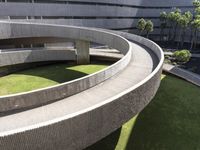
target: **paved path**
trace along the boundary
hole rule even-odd
[[[117,95],[117,94],[121,93],[125,90],[140,82],[152,72],[154,68],[154,65],[158,63],[158,60],[154,54],[149,50],[145,47],[132,43],[133,48],[132,59],[128,67],[119,74],[96,86],[85,91],[67,98],[57,102],[30,110],[7,116],[0,118],[0,132],[3,132],[18,129],[27,126],[55,119],[55,118],[64,116],[73,112],[81,110],[90,106],[90,105],[94,105],[105,100]],[[79,103],[80,105],[75,104]]]
[[[167,72],[168,73],[172,74],[181,78],[198,86],[200,86],[200,75],[197,74],[190,71],[188,71],[184,69],[168,64],[164,64],[163,67],[163,71]],[[101,53],[102,56],[104,52],[105,55],[105,52],[100,50],[100,52],[98,49],[94,49],[96,50],[93,50],[94,55],[96,52],[97,54]],[[120,56],[120,54],[115,53],[117,54],[111,56],[114,57],[119,58]],[[200,59],[200,54],[193,54],[194,57],[199,57]]]
[[[198,86],[200,86],[200,75],[193,73],[184,69],[179,68],[175,66],[168,64],[164,64],[163,68],[163,72],[164,71],[177,76],[186,80]]]

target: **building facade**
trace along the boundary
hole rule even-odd
[[[165,11],[167,12],[171,11],[174,7],[179,8],[183,11],[189,10],[193,11],[192,0],[142,0],[71,0],[73,1],[65,0],[18,0],[1,0],[0,5],[0,18],[3,20],[21,21],[32,22],[41,22],[57,24],[93,27],[112,29],[131,32],[132,33],[138,33],[136,26],[138,19],[142,18],[147,19],[151,19],[154,24],[154,32],[149,36],[153,39],[158,39],[160,32],[160,23],[159,16],[161,11]]]

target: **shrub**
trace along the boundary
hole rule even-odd
[[[142,33],[145,29],[146,25],[146,22],[142,17],[139,21],[138,19],[137,28],[140,32],[140,36]]]
[[[174,59],[179,63],[186,63],[190,60],[191,56],[191,54],[189,50],[182,50],[178,51],[175,51],[173,54]]]

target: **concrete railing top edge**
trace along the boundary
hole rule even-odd
[[[104,33],[110,35],[114,36],[112,37],[116,37],[120,38],[128,43],[128,40],[127,40],[121,36],[117,34],[109,32],[109,31],[100,30],[99,28],[94,28],[78,26],[64,25],[55,24],[43,23],[28,22],[24,22],[10,21],[12,20],[8,21],[4,21],[0,20],[0,29],[4,29],[4,28],[12,30],[12,25],[33,25],[33,27],[38,27],[36,26],[41,27],[39,26],[47,28],[48,27],[59,27],[57,28],[62,27],[68,29],[73,29],[81,31],[92,32],[97,32],[97,33],[99,32]],[[82,36],[83,33],[80,32],[77,36],[77,38],[81,38],[79,37]],[[7,39],[3,37],[6,35],[2,34],[1,33],[0,39]],[[21,38],[19,37],[12,37],[13,35],[9,35],[9,38]],[[125,53],[122,52],[124,51],[121,51],[124,55],[125,54],[129,51],[128,47]],[[2,31],[3,33],[8,34],[9,34],[8,31]],[[94,41],[90,41],[92,39],[85,39],[87,40],[91,42],[96,42]],[[5,25],[4,24],[7,26],[3,27],[1,25]],[[40,37],[43,35],[36,35]],[[22,38],[25,35],[21,35]],[[12,31],[9,31],[10,33],[11,34]],[[21,28],[22,32],[24,31]],[[65,35],[66,37],[69,35]],[[104,43],[99,43],[102,44]],[[111,42],[110,44],[112,44]],[[109,44],[108,46],[110,46]],[[31,35],[30,36],[31,38]],[[25,37],[26,39],[26,36]],[[73,37],[72,38],[73,40]],[[130,47],[130,44],[129,45]]]

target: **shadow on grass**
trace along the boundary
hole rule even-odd
[[[56,82],[59,83],[63,83],[72,80],[88,75],[86,73],[71,69],[69,69],[69,67],[73,67],[75,65],[70,65],[61,63],[57,63],[57,64],[43,66],[32,69],[27,70],[18,72],[14,74],[23,75],[27,75],[39,77],[45,78]]]
[[[116,149],[119,150],[175,150],[179,149],[184,150],[195,150],[200,149],[200,89],[193,85],[177,78],[171,76],[167,76],[162,80],[161,85],[154,99],[138,116],[134,124],[126,123],[123,127],[121,131],[121,135],[124,131],[124,126],[129,129],[130,133],[125,135],[129,137],[121,136],[120,137],[111,135],[99,142],[102,144],[95,144],[91,147],[94,149],[101,149],[112,150]],[[112,139],[115,141],[119,141],[116,146],[116,143],[106,142]],[[125,142],[125,145],[121,144]],[[90,146],[89,148],[86,150],[90,150]],[[107,146],[109,143],[110,147]]]
[[[114,150],[118,142],[120,136],[121,130],[121,128],[118,129],[112,133],[110,135],[99,141],[93,145],[85,149],[86,150]]]

